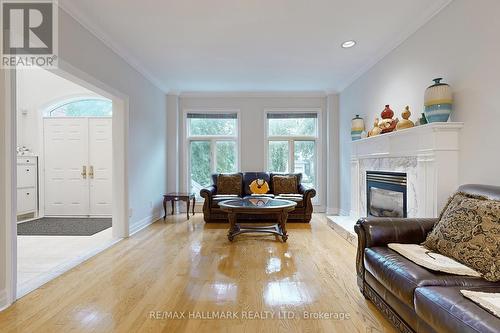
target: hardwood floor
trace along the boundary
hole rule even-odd
[[[130,238],[123,241],[17,301],[13,306],[0,313],[0,332],[319,332],[395,332],[392,327],[360,293],[356,286],[355,269],[355,249],[328,227],[324,214],[315,214],[311,224],[289,224],[289,238],[287,243],[281,243],[271,236],[245,234],[238,236],[232,244],[227,239],[227,224],[206,225],[199,213],[187,223],[183,214],[167,218],[167,224],[160,221]],[[330,313],[331,319],[305,319],[304,311],[311,314]],[[228,312],[234,312],[229,319],[209,319],[217,315],[229,317]]]

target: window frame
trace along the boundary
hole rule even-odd
[[[183,118],[185,135],[184,135],[186,151],[185,152],[185,162],[187,172],[185,178],[185,184],[188,192],[191,192],[191,142],[196,141],[210,141],[210,146],[211,169],[210,174],[216,173],[217,161],[216,143],[219,141],[230,141],[236,143],[236,172],[240,171],[241,161],[241,139],[240,110],[234,109],[185,109],[183,112]],[[188,114],[194,114],[236,114],[236,122],[235,135],[230,136],[228,135],[198,135],[190,136],[190,124]],[[199,193],[194,193],[199,200],[200,198]]]
[[[93,100],[98,101],[102,101],[111,103],[112,109],[113,114],[113,101],[109,99],[100,96],[86,95],[81,95],[81,96],[58,99],[58,102],[49,104],[49,105],[43,108],[44,109],[42,117],[45,118],[108,118],[112,117],[112,114],[108,116],[80,116],[76,117],[66,116],[53,116],[50,114],[56,110],[56,109],[60,108],[69,104],[85,101]]]
[[[264,116],[264,120],[265,138],[264,142],[265,166],[265,171],[270,172],[269,157],[269,145],[271,141],[288,141],[288,173],[294,173],[295,169],[295,141],[311,141],[315,142],[315,160],[314,167],[315,181],[314,188],[320,193],[319,189],[321,185],[322,176],[318,161],[322,152],[322,131],[321,108],[287,108],[283,109],[265,109]],[[289,114],[298,113],[314,113],[317,115],[316,120],[316,133],[313,135],[295,135],[297,136],[289,135],[285,136],[269,135],[269,127],[268,114],[275,114],[277,113]],[[319,204],[319,195],[313,199],[313,204]]]

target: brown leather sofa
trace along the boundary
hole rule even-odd
[[[356,264],[358,286],[365,297],[373,302],[382,313],[402,332],[500,332],[500,319],[464,297],[460,294],[461,289],[489,292],[500,292],[500,283],[492,283],[480,278],[453,275],[431,271],[415,264],[387,247],[388,243],[420,243],[425,240],[427,233],[431,231],[437,219],[420,219],[367,218],[359,220],[355,226],[355,230],[358,236],[358,246]],[[481,185],[465,185],[460,187],[459,191],[486,196],[495,200],[500,200],[500,187]]]
[[[205,223],[213,223],[228,222],[227,213],[221,210],[218,203],[225,200],[234,199],[234,197],[221,195],[217,195],[217,178],[219,174],[214,174],[212,177],[213,185],[201,190],[200,194],[204,199],[203,211]],[[297,193],[301,194],[301,198],[293,199],[297,204],[296,208],[288,214],[288,222],[298,222],[309,223],[312,217],[313,209],[312,199],[317,194],[314,189],[305,187],[301,182],[303,174],[297,173],[295,174],[288,174],[297,177],[297,185],[298,183]],[[252,195],[248,186],[256,179],[263,179],[268,182],[270,189],[268,196],[279,199],[279,193],[274,193],[273,183],[272,180],[274,175],[282,175],[284,174],[260,172],[246,172],[240,173],[242,176],[242,192],[238,196],[242,198]],[[241,217],[243,218],[254,220],[270,219],[265,215],[245,215]],[[283,198],[289,201],[290,198]]]

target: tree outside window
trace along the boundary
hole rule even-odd
[[[305,186],[312,187],[316,187],[317,161],[317,156],[316,152],[318,132],[318,121],[317,113],[287,112],[270,112],[267,114],[268,156],[268,170],[274,172],[289,173],[287,172],[301,173],[303,177],[302,181]]]
[[[49,111],[48,114],[49,117],[112,117],[112,101],[103,99],[81,99],[79,100],[72,101],[58,106]]]
[[[189,147],[189,182],[190,190],[198,196],[201,189],[208,186],[212,183],[211,176],[214,173],[229,173],[238,171],[237,130],[237,113],[187,113],[187,128]]]

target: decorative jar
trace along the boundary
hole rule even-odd
[[[425,108],[424,112],[426,120],[430,123],[435,122],[447,122],[449,118],[452,111],[452,105],[453,103],[451,87],[447,84],[441,82],[442,78],[437,78],[433,80],[435,83],[427,88],[425,92],[424,103]]]
[[[356,117],[352,119],[351,133],[352,141],[355,141],[361,139],[362,132],[365,130],[364,119],[358,116],[360,115],[356,115]]]

